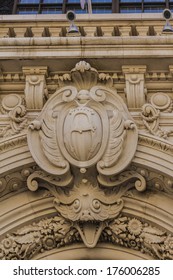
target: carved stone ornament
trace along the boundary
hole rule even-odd
[[[47,175],[43,172],[37,171],[28,177],[28,181],[27,182],[28,186],[31,191],[36,191],[39,186],[45,188],[50,191],[50,192],[54,198],[53,203],[59,214],[68,221],[72,223],[73,225],[78,231],[84,243],[88,247],[95,247],[103,230],[106,226],[108,221],[113,219],[118,216],[123,208],[124,203],[121,197],[130,189],[134,187],[133,181],[136,173],[131,172],[131,176],[127,176],[125,182],[131,182],[131,184],[123,185],[123,183],[120,187],[121,178],[117,178],[117,182],[119,182],[119,186],[116,187],[116,189],[112,188],[106,189],[100,188],[95,178],[90,176],[90,180],[82,179],[83,175],[82,177],[79,173],[75,180],[75,184],[68,188],[57,188],[56,182],[53,179],[51,175]],[[137,182],[139,183],[139,179]]]
[[[56,217],[47,218],[26,226],[6,236],[0,243],[0,260],[17,260],[30,259],[36,255],[53,249],[58,248],[77,242],[82,242],[79,233],[73,225],[60,216],[54,216]],[[110,242],[116,245],[120,245],[130,249],[137,250],[158,259],[171,260],[173,259],[173,236],[153,226],[138,219],[125,216],[121,216],[118,218],[113,220],[107,224],[100,237],[99,242]]]
[[[145,191],[146,185],[144,177],[135,171],[124,171],[130,163],[136,151],[138,136],[137,128],[130,115],[125,104],[116,92],[116,90],[104,85],[98,84],[99,78],[98,72],[87,63],[82,61],[71,71],[72,85],[63,87],[54,93],[52,97],[47,101],[40,114],[29,126],[28,135],[28,144],[32,155],[38,165],[43,170],[34,172],[28,177],[27,183],[28,187],[31,191],[36,191],[40,186],[48,189],[54,198],[53,202],[56,209],[60,216],[67,221],[72,223],[74,227],[87,247],[95,247],[108,221],[115,219],[121,213],[123,206],[123,201],[122,196],[131,188],[135,188],[140,191]]]
[[[159,98],[157,100],[156,97],[161,97],[158,95],[154,95],[154,96],[151,100],[151,102],[152,104],[154,99],[155,103],[154,105],[150,104],[147,104],[143,105],[141,114],[144,126],[150,134],[160,137],[162,137],[165,139],[169,138],[168,137],[173,135],[173,129],[169,129],[165,130],[160,127],[160,121],[159,119],[160,115],[160,111],[162,107],[159,108],[158,104],[156,105],[155,105],[158,100],[160,101]],[[163,101],[164,100],[166,104],[166,102],[163,97]],[[165,97],[166,100],[166,94],[164,97]]]
[[[66,174],[69,170],[71,165],[80,168],[82,173],[86,169],[97,165],[98,172],[103,175],[108,175],[117,174],[126,168],[132,160],[136,150],[138,135],[137,128],[132,119],[122,99],[117,95],[116,90],[103,86],[96,86],[98,73],[84,63],[80,62],[73,71],[73,77],[77,84],[83,86],[83,89],[78,90],[76,86],[66,86],[57,91],[47,102],[38,118],[29,125],[28,142],[32,155],[39,166],[44,170],[51,174],[58,175]]]
[[[26,109],[25,102],[23,98],[16,94],[12,94],[4,97],[0,103],[0,112],[8,118],[7,124],[3,125],[0,129],[0,141],[1,139],[2,138],[8,138],[22,132],[27,128],[28,124],[27,118],[26,115]]]

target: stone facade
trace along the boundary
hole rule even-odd
[[[76,24],[79,28],[79,34],[68,34],[68,23],[63,14],[52,20],[50,16],[2,16],[0,20],[0,59],[1,63],[0,84],[0,212],[0,259],[161,259],[173,259],[173,208],[172,204],[173,194],[173,79],[173,35],[162,33],[164,22],[159,15],[135,15],[133,19],[127,16],[112,14],[101,19],[96,15],[77,16]]]

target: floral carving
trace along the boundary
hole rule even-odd
[[[128,229],[131,234],[135,235],[139,235],[141,233],[142,229],[142,225],[140,221],[134,218],[135,219],[130,220],[128,224]]]
[[[18,134],[26,128],[28,124],[28,121],[26,115],[26,109],[24,99],[23,99],[19,96],[15,94],[12,94],[12,95],[4,97],[1,104],[1,112],[5,115],[7,115],[8,120],[8,124],[4,125],[0,130],[0,138],[2,137],[4,138],[16,135],[17,134]]]
[[[56,216],[56,217],[44,219],[38,222],[20,229],[12,234],[8,234],[5,239],[4,238],[0,244],[0,259],[12,260],[17,259],[30,259],[36,254],[44,252],[44,250],[50,250],[54,248],[63,246],[63,245],[71,243],[73,239],[77,239],[77,235],[76,230],[71,228],[71,224],[63,219],[62,217]]]
[[[76,230],[75,225],[60,216],[56,216],[51,218],[46,218],[20,229],[13,233],[7,235],[0,243],[0,260],[30,259],[39,254],[51,249],[62,247],[75,242],[81,242],[81,238],[78,231]],[[119,216],[106,224],[100,236],[99,241],[102,242],[108,242],[128,248],[140,251],[151,256],[156,259],[164,259],[173,260],[173,236],[158,228],[156,228],[149,224],[136,218],[124,216]]]
[[[114,244],[118,244],[132,249],[137,250],[150,255],[156,259],[173,259],[173,236],[160,229],[152,226],[147,223],[143,222],[136,218],[125,217],[121,216],[110,223],[108,227],[104,229],[102,239],[103,240],[108,236],[110,236],[108,240]]]
[[[164,130],[160,127],[159,122],[160,124],[159,116],[160,118],[160,111],[156,105],[156,107],[150,104],[144,104],[142,108],[142,112],[141,114],[143,122],[146,128],[151,134],[160,137],[164,137],[162,138],[166,139],[170,136],[173,135],[173,130],[171,129]]]

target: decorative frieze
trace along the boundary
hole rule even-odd
[[[131,169],[142,175],[145,179],[146,180],[147,188],[153,191],[161,191],[166,193],[170,195],[173,195],[173,179],[169,176],[167,176],[165,175],[154,171],[149,169],[150,168],[140,168],[135,166],[131,166]]]
[[[26,181],[27,183],[27,177],[32,173],[35,168],[27,167],[29,168],[25,168],[19,171],[14,172],[9,174],[2,177],[0,177],[0,197],[7,194],[12,192],[19,191],[27,186]]]
[[[46,218],[21,228],[13,233],[7,235],[0,243],[0,260],[28,260],[37,255],[53,249],[63,247],[76,242],[79,244],[82,240],[80,235],[75,226],[60,216],[54,216],[56,217]],[[156,259],[165,260],[173,260],[173,236],[167,232],[139,219],[126,216],[120,216],[107,223],[107,224],[99,238],[99,242],[106,242],[110,243],[141,252]],[[114,257],[112,253],[112,258]]]

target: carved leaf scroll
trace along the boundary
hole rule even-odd
[[[122,116],[120,112],[116,110],[115,109],[112,113],[113,115],[110,120],[110,133],[108,146],[101,163],[100,162],[101,167],[110,167],[116,163],[120,156],[122,152],[124,141],[124,139],[126,135],[126,131],[124,128],[124,124]]]
[[[49,161],[55,163],[53,164],[61,168],[65,168],[66,164],[66,163],[63,158],[59,149],[58,144],[57,146],[56,134],[54,133],[54,129],[51,122],[50,122],[48,118],[45,118],[42,123],[42,128],[40,131],[40,135],[41,141],[45,155]]]

